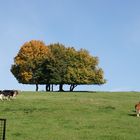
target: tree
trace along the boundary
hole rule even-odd
[[[70,84],[70,91],[74,91],[73,90],[77,85],[88,84],[96,84],[100,85],[105,83],[106,81],[104,80],[103,71],[100,67],[99,69],[98,66],[99,61],[97,57],[95,57],[91,56],[87,50],[83,49],[77,51],[73,48],[68,48],[68,51],[67,58],[68,56],[67,63],[68,64],[66,77],[67,81],[67,84]]]
[[[96,84],[100,85],[105,83],[106,82],[104,79],[103,71],[102,69],[98,67],[99,59],[96,57],[91,56],[87,50],[83,49],[76,51],[73,47],[69,47],[67,48],[63,45],[58,43],[56,44],[52,44],[48,46],[52,54],[52,58],[47,61],[46,66],[47,71],[49,71],[50,79],[50,83],[55,84],[59,84],[59,91],[63,91],[63,85],[66,84],[70,85],[70,91],[73,91],[74,89],[77,85],[86,84]]]
[[[98,67],[99,61],[98,57],[94,57],[90,55],[88,51],[84,49],[79,49],[81,50],[77,51],[72,47],[66,47],[62,44],[57,43],[53,44],[51,44],[47,46],[41,41],[31,40],[33,41],[27,42],[21,47],[21,48],[17,55],[14,59],[14,63],[11,68],[11,71],[16,78],[19,82],[19,83],[28,84],[35,84],[36,86],[36,91],[38,91],[38,85],[41,84],[45,84],[46,86],[46,91],[50,91],[52,86],[52,91],[53,89],[53,85],[59,85],[59,91],[63,91],[63,85],[65,84],[70,85],[70,91],[73,91],[76,86],[79,85],[93,85],[97,84],[100,85],[105,83],[106,81],[104,78],[103,70],[102,69]]]
[[[59,91],[63,91],[63,84],[65,84],[64,77],[66,73],[67,67],[67,63],[65,59],[66,55],[66,49],[64,45],[58,43],[52,44],[48,45],[48,47],[50,50],[52,55],[51,56],[48,61],[47,60],[46,67],[47,71],[51,72],[49,73],[50,77],[49,75],[50,80],[49,78],[50,83],[55,84],[59,84]]]
[[[34,40],[30,40],[32,41],[27,42],[22,46],[17,55],[14,59],[14,63],[11,68],[11,71],[15,77],[18,81],[19,83],[28,84],[35,84],[36,86],[36,92],[38,89],[38,84],[44,84],[44,81],[42,73],[42,64],[46,58],[49,54],[49,50],[44,43],[45,42]]]

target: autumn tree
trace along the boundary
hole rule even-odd
[[[76,50],[72,47],[66,47],[62,44],[57,43],[53,44],[51,44],[47,46],[41,41],[32,40],[32,41],[27,42],[22,46],[17,55],[14,59],[14,63],[11,68],[11,71],[16,78],[19,82],[19,83],[28,84],[35,84],[36,86],[36,92],[38,89],[38,85],[41,84],[45,84],[46,86],[46,91],[50,91],[50,86],[56,84],[54,85],[59,85],[59,91],[63,91],[63,85],[65,84],[70,85],[70,91],[73,91],[76,86],[79,85],[93,85],[97,84],[100,85],[105,83],[106,82],[104,78],[103,70],[102,69],[98,67],[99,61],[98,57],[91,56],[87,50],[83,49],[82,49],[78,51]]]
[[[91,84],[95,85],[96,84],[100,85],[105,83],[106,82],[104,78],[103,70],[97,66],[99,61],[97,57],[95,57],[91,56],[87,50],[83,49],[77,51],[73,48],[68,48],[68,55],[67,53],[68,61],[67,59],[68,64],[66,77],[67,81],[67,84],[70,84],[70,91],[74,91],[72,90],[78,85],[82,85],[87,84],[87,85]]]
[[[11,68],[11,71],[15,77],[18,81],[19,83],[28,84],[35,84],[36,86],[36,92],[38,89],[38,84],[44,84],[44,76],[46,75],[43,75],[42,70],[43,67],[42,66],[44,60],[45,60],[49,53],[49,49],[46,46],[44,42],[35,40],[30,40],[32,41],[27,42],[22,46],[17,55],[14,59],[14,63]]]

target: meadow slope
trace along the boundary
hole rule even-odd
[[[57,92],[50,93],[40,92],[21,92],[17,97],[17,99],[10,101],[0,101],[0,118],[7,118],[6,140],[140,140],[140,117],[135,117],[134,106],[136,102],[140,101],[140,93],[134,92],[123,92],[125,93],[118,92],[114,93],[110,92],[95,92],[97,93],[89,92],[63,92],[65,93]]]

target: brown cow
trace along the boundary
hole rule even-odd
[[[138,118],[140,114],[140,102],[136,104],[135,107],[136,113]]]

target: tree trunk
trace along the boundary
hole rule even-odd
[[[51,90],[52,92],[53,90],[53,85],[52,83]]]
[[[38,90],[38,84],[36,84],[36,93]]]
[[[70,91],[73,91],[74,89],[77,85],[73,84],[71,84],[70,87]]]
[[[49,91],[50,91],[50,84],[46,84],[46,92]]]
[[[59,87],[59,91],[64,91],[63,88],[63,84],[60,84]]]

